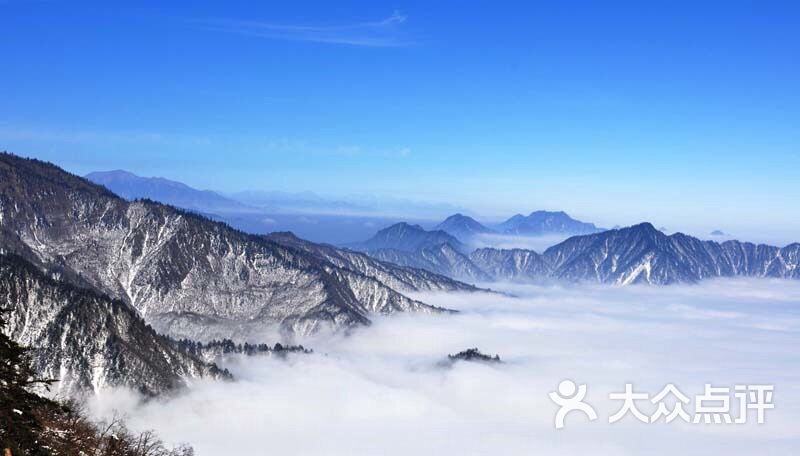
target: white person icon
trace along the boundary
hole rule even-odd
[[[561,407],[556,416],[555,421],[555,426],[558,430],[564,427],[564,419],[567,413],[573,410],[580,410],[588,415],[590,421],[597,419],[597,415],[594,409],[590,406],[582,402],[587,393],[587,389],[586,385],[580,385],[577,389],[577,395],[575,383],[569,380],[563,380],[558,387],[558,392],[551,392],[549,395],[552,401]]]

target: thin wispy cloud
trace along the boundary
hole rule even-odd
[[[107,130],[98,130],[18,126],[0,122],[0,150],[11,144],[35,145],[37,148],[48,144],[57,146],[74,145],[103,148],[112,146],[177,148],[189,150],[225,149],[246,152],[277,154],[304,154],[316,156],[331,156],[354,157],[365,156],[395,158],[406,158],[412,153],[408,146],[364,146],[353,144],[332,144],[300,138],[276,137],[253,134],[219,135],[199,133],[195,134],[188,134],[165,131]]]
[[[380,20],[358,23],[334,25],[316,25],[292,24],[246,20],[224,19],[193,19],[192,23],[206,30],[251,36],[277,40],[302,41],[331,44],[371,47],[399,47],[409,43],[399,36],[402,26],[408,17],[396,11],[389,16]]]
[[[200,146],[210,144],[211,137],[203,135],[186,135],[152,131],[93,130],[62,129],[33,127],[21,127],[0,123],[0,141],[14,141],[59,144],[106,145],[121,145],[125,144],[144,145],[164,144],[171,145],[180,144],[188,146]]]

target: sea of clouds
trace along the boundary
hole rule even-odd
[[[198,455],[578,455],[641,455],[704,454],[708,455],[797,454],[800,444],[800,281],[729,279],[688,286],[632,286],[492,285],[515,296],[492,294],[422,294],[414,296],[429,303],[462,311],[454,315],[406,315],[376,319],[372,326],[358,329],[348,335],[324,334],[300,341],[315,350],[314,355],[295,355],[286,360],[269,357],[233,357],[224,361],[238,379],[235,383],[200,382],[174,399],[143,403],[134,395],[125,391],[103,392],[91,405],[98,417],[121,411],[135,429],[156,429],[167,441],[192,443]],[[670,382],[693,401],[685,408],[692,416],[695,396],[701,394],[705,383],[731,388],[738,384],[773,384],[775,409],[766,411],[766,423],[758,426],[753,410],[746,425],[692,425],[679,421],[644,424],[630,415],[611,425],[608,420],[623,404],[609,399],[609,393],[625,391],[625,383],[634,383],[634,390],[655,396]],[[558,408],[547,396],[566,378],[588,386],[587,401],[600,415],[594,422],[577,410],[567,415],[565,429],[555,430],[554,418]],[[471,347],[502,356],[503,365],[459,362],[448,368],[439,363],[449,355]],[[651,415],[657,407],[649,402],[636,402],[642,412]]]

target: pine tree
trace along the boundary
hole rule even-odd
[[[48,454],[37,443],[37,432],[41,427],[34,411],[42,407],[55,406],[53,402],[32,392],[31,388],[38,385],[49,387],[52,381],[38,378],[32,364],[32,360],[30,350],[22,347],[7,336],[3,331],[6,325],[5,316],[8,310],[0,308],[0,436],[1,448],[12,448],[12,454],[20,454],[20,449],[29,455]]]
[[[5,315],[9,311],[0,308],[0,454],[9,450],[13,456],[41,456],[89,454],[100,456],[191,456],[195,453],[190,446],[183,445],[169,450],[151,430],[136,434],[129,432],[122,421],[116,418],[111,422],[100,425],[94,423],[85,417],[78,406],[74,403],[60,404],[38,395],[32,390],[37,386],[49,387],[54,381],[37,378],[30,350],[19,345],[3,332],[6,324]]]

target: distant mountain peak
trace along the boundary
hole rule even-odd
[[[571,235],[590,234],[602,231],[593,224],[579,221],[572,218],[564,211],[552,211],[539,210],[531,212],[527,217],[521,214],[516,214],[498,226],[498,231],[507,234],[535,236],[550,235],[550,234]]]
[[[532,212],[531,212],[529,216],[546,216],[550,215],[555,216],[561,216],[570,217],[563,211],[551,211],[541,210],[537,210]]]
[[[418,224],[412,224],[404,221],[388,226],[381,231],[387,230],[408,229],[419,230],[424,231],[424,228]]]
[[[406,222],[399,222],[377,231],[376,236],[394,236],[417,235],[424,235],[428,233],[420,224],[413,224]]]
[[[479,234],[493,233],[494,231],[488,228],[471,217],[464,215],[459,212],[448,217],[433,229],[441,230],[461,240],[465,240]]]
[[[114,169],[116,170],[104,171],[100,171],[92,172],[83,177],[92,180],[91,177],[100,176],[107,175],[105,176],[123,177],[138,178],[139,176],[129,171],[121,169]]]
[[[654,225],[652,223],[648,222],[641,222],[641,223],[634,225],[633,224],[630,228],[632,229],[644,231],[655,232],[663,232],[660,230],[656,229]]]
[[[473,220],[472,218],[463,214],[459,212],[451,215],[444,220],[444,222],[451,221]]]
[[[429,247],[436,246],[443,244],[449,244],[457,250],[462,250],[465,248],[459,240],[446,232],[442,230],[436,229],[429,231],[417,224],[411,224],[407,222],[399,222],[379,230],[372,238],[364,242],[351,246],[359,250],[371,250],[390,249],[409,252],[416,251]]]

